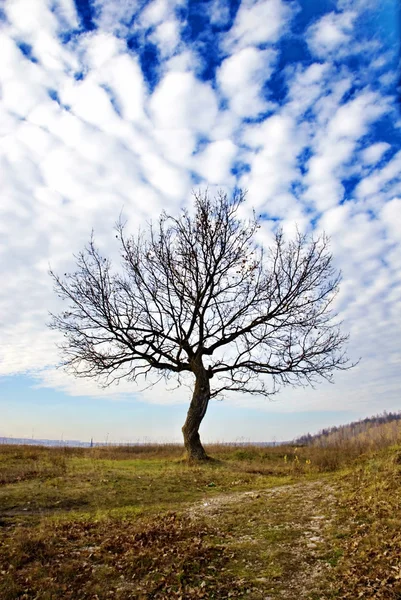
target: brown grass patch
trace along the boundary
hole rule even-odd
[[[338,520],[333,524],[331,548],[334,569],[331,580],[321,598],[342,598],[352,600],[360,598],[367,600],[401,600],[401,469],[397,461],[397,453],[388,452],[384,455],[379,455],[362,464],[347,476],[340,484]]]
[[[162,516],[140,521],[109,519],[51,524],[33,529],[22,527],[6,533],[0,541],[1,570],[0,597],[4,600],[32,600],[39,597],[44,600],[59,598],[75,600],[116,598],[120,600],[131,599],[202,598],[219,599],[239,597],[239,591],[233,579],[220,573],[227,560],[223,545],[212,544],[209,537],[216,532],[204,524],[194,524],[189,518],[172,513]]]

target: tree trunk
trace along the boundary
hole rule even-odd
[[[199,427],[206,413],[210,397],[210,388],[209,375],[199,358],[194,366],[195,382],[195,386],[192,398],[184,425],[182,429],[184,440],[184,445],[189,459],[196,461],[205,460],[209,459],[202,445],[199,434]]]

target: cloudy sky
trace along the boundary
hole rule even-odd
[[[401,118],[398,92],[400,20],[397,0],[196,0],[6,0],[0,7],[0,260],[2,273],[0,291],[0,436],[136,441],[146,439],[179,440],[189,396],[187,388],[169,391],[164,384],[144,392],[130,384],[101,391],[93,381],[74,380],[55,368],[58,361],[57,334],[47,329],[48,311],[60,310],[48,273],[49,265],[59,273],[73,268],[73,256],[86,244],[92,227],[102,251],[117,256],[113,226],[122,210],[132,231],[165,208],[173,214],[190,202],[192,188],[231,189],[236,185],[248,189],[247,209],[255,208],[264,218],[261,233],[266,241],[279,222],[290,237],[296,226],[305,231],[326,231],[331,237],[331,249],[344,278],[336,306],[350,335],[349,356],[362,359],[356,369],[336,376],[334,385],[322,384],[313,389],[283,389],[273,402],[238,395],[224,402],[213,401],[201,430],[205,440],[281,440],[383,411],[401,409]]]

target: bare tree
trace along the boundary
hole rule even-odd
[[[246,196],[239,190],[230,198],[222,192],[212,199],[207,192],[194,194],[194,216],[184,209],[178,218],[162,213],[157,223],[133,236],[126,235],[123,223],[118,224],[117,233],[121,246],[121,271],[113,273],[110,261],[101,255],[93,240],[77,258],[77,270],[61,277],[51,272],[58,295],[69,302],[68,310],[52,317],[51,327],[64,333],[65,343],[61,345],[64,367],[76,376],[96,378],[106,385],[124,378],[135,381],[155,370],[166,378],[176,376],[180,385],[190,378],[194,380],[193,393],[183,431],[185,447],[191,459],[208,458],[199,438],[199,428],[207,410],[209,400],[228,391],[269,396],[282,385],[312,385],[320,378],[331,380],[334,370],[352,367],[343,351],[347,336],[343,335],[331,309],[341,279],[334,269],[326,236],[314,239],[298,233],[295,240],[286,242],[281,231],[276,234],[274,244],[266,251],[254,241],[259,224],[257,217],[245,222],[238,218],[238,210]]]

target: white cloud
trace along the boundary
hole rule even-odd
[[[20,118],[24,118],[39,104],[48,100],[48,96],[42,86],[36,86],[20,80],[18,81],[8,81],[3,84],[3,100],[5,108],[9,110],[12,113],[17,114]]]
[[[217,101],[214,93],[210,85],[199,81],[190,73],[169,72],[165,75],[153,94],[150,101],[150,108],[156,127],[170,129],[177,129],[188,128],[194,131],[207,134],[213,127],[217,116]]]
[[[212,0],[211,5],[210,15],[211,21],[214,25],[223,26],[228,25],[230,18],[230,8],[229,4],[230,0]]]
[[[17,27],[19,32],[28,36],[35,35],[39,35],[40,29],[47,34],[53,34],[57,31],[58,25],[57,17],[49,10],[49,3],[45,0],[38,0],[33,4],[26,0],[14,0],[5,4],[5,12],[8,19],[14,27]]]
[[[66,27],[74,28],[78,27],[78,16],[77,14],[74,0],[61,0],[57,5],[53,5],[53,10],[54,10],[59,21],[61,27],[68,28]]]
[[[125,43],[109,33],[98,32],[84,37],[81,46],[85,52],[85,60],[88,69],[99,69],[123,51],[125,50]]]
[[[164,66],[163,73],[169,73],[176,72],[196,74],[198,72],[201,65],[201,61],[197,55],[190,49],[186,48],[187,49],[183,49],[176,53],[164,62]]]
[[[327,84],[326,79],[330,71],[329,65],[321,63],[313,63],[304,69],[300,68],[296,72],[292,74],[291,83],[289,90],[289,101],[286,107],[287,112],[290,112],[299,117],[315,104],[317,100],[322,94],[326,92],[326,88]]]
[[[312,146],[313,154],[308,163],[308,172],[305,178],[307,189],[303,196],[305,201],[312,204],[319,212],[324,211],[334,206],[344,198],[344,188],[342,184],[345,168],[353,158],[357,142],[367,133],[369,125],[389,109],[388,105],[382,98],[380,102],[378,95],[372,92],[364,91],[353,99],[341,105],[337,105],[332,114],[328,115],[322,102],[325,121],[320,118],[321,126],[315,135]],[[316,117],[319,121],[319,112]],[[316,110],[320,108],[318,103]]]
[[[105,82],[109,84],[115,93],[122,115],[123,119],[140,123],[145,120],[145,106],[146,96],[145,87],[141,70],[136,60],[130,56],[124,55],[120,55],[112,61],[107,70],[107,77]]]
[[[84,81],[74,82],[69,82],[62,91],[61,97],[62,101],[70,106],[73,113],[83,120],[93,125],[101,128],[111,133],[120,126],[119,119],[112,106],[109,96],[104,89],[88,77]]]
[[[48,78],[57,81],[60,73],[67,69],[73,69],[76,65],[76,59],[57,39],[57,35],[62,32],[64,26],[68,29],[77,25],[76,15],[71,3],[66,0],[59,6],[59,10],[54,13],[50,10],[50,3],[46,0],[38,0],[32,3],[27,0],[17,0],[5,3],[5,12],[10,24],[10,32],[17,41],[26,43],[32,46],[32,53],[34,57],[46,71],[41,73]],[[57,14],[64,16],[60,22],[57,18]]]
[[[160,191],[165,197],[175,199],[182,198],[190,187],[190,182],[189,175],[181,169],[171,164],[163,158],[152,153],[141,155],[141,164],[143,169],[143,173],[153,187]]]
[[[172,55],[176,50],[179,44],[180,39],[178,22],[175,20],[171,19],[159,24],[150,38],[158,47],[161,55],[163,59]]]
[[[231,140],[226,139],[210,143],[203,152],[194,157],[194,170],[198,172],[204,179],[207,183],[224,186],[231,181],[232,177],[230,171],[233,160],[237,153],[238,149]]]
[[[59,34],[77,27],[78,20],[73,0],[44,1],[9,0],[6,4],[7,21],[0,32],[0,76],[3,91],[0,100],[0,170],[2,193],[0,208],[0,258],[2,262],[0,372],[4,374],[33,372],[44,385],[65,390],[67,394],[100,396],[95,382],[75,381],[52,368],[57,361],[56,334],[46,329],[47,309],[59,310],[47,273],[49,263],[62,272],[73,267],[72,255],[81,249],[94,226],[99,245],[114,258],[118,255],[112,228],[122,209],[133,231],[164,208],[173,213],[189,199],[194,172],[214,189],[219,185],[228,190],[235,182],[231,167],[244,167],[238,183],[248,189],[248,203],[242,208],[247,215],[252,207],[278,219],[290,236],[297,225],[303,230],[315,228],[330,233],[336,265],[342,268],[344,279],[336,305],[351,332],[351,356],[364,358],[357,370],[339,375],[336,387],[319,387],[317,392],[286,390],[275,404],[239,396],[232,402],[273,411],[366,407],[367,413],[397,404],[399,392],[399,355],[401,287],[401,152],[375,134],[373,125],[385,114],[394,121],[393,105],[379,80],[374,87],[363,83],[370,73],[351,72],[346,65],[337,66],[345,52],[362,53],[362,45],[352,41],[355,10],[326,15],[309,29],[308,42],[317,59],[310,64],[291,64],[281,74],[285,88],[279,105],[265,101],[273,73],[280,55],[279,37],[288,33],[294,6],[278,0],[242,1],[231,29],[215,38],[222,52],[215,82],[199,80],[202,63],[197,46],[183,41],[175,10],[177,3],[162,0],[146,4],[105,0],[95,2],[95,21],[100,29],[73,37],[68,44],[61,44]],[[125,36],[129,34],[157,44],[162,61],[154,66],[161,77],[153,93],[149,91],[135,51],[127,52]],[[163,397],[163,385],[140,396],[148,402],[187,402],[188,390]],[[228,27],[229,4],[216,0],[208,5],[213,23]],[[265,221],[258,238],[270,243],[274,224]],[[344,197],[344,179],[359,176],[360,183]],[[32,46],[34,62],[17,47],[21,41]],[[117,391],[133,393],[132,384]],[[374,69],[386,68],[387,58]],[[100,393],[112,397],[116,389]],[[353,96],[344,99],[353,86]]]
[[[377,142],[364,149],[361,154],[362,154],[362,160],[365,165],[373,165],[380,161],[384,154],[391,148],[390,144],[383,142]]]
[[[344,11],[346,12],[336,13],[332,12],[323,16],[320,20],[309,28],[307,36],[309,46],[311,50],[316,56],[325,57],[335,52],[342,52],[351,40],[354,22],[357,16],[355,12],[351,11]]]
[[[268,214],[275,217],[280,216],[292,219],[291,215],[301,218],[302,212],[296,201],[296,197],[288,193],[292,183],[300,178],[297,164],[297,157],[305,142],[305,130],[301,127],[297,128],[295,119],[283,112],[269,117],[261,124],[256,124],[247,128],[243,135],[243,142],[251,148],[248,158],[251,168],[249,174],[244,175],[240,185],[249,190],[249,195],[258,210],[263,207]]]
[[[392,240],[397,243],[401,246],[401,198],[394,198],[383,206],[382,213],[382,218],[387,228]]]
[[[128,25],[132,20],[133,16],[137,14],[141,6],[140,0],[125,0],[117,2],[114,0],[94,0],[93,5],[95,18],[94,19],[98,28],[107,31],[112,31],[117,33],[122,36],[127,33],[129,29]]]
[[[330,138],[347,138],[354,139],[359,138],[367,132],[370,123],[389,110],[388,103],[380,97],[380,103],[378,95],[372,92],[363,92],[352,100],[340,106],[329,123],[327,131]]]
[[[316,154],[308,161],[308,173],[306,177],[308,188],[304,195],[304,199],[316,206],[319,211],[323,211],[336,205],[342,198],[344,190],[341,181],[341,177],[338,176],[337,171],[341,166],[349,161],[352,155],[354,148],[353,142],[349,140],[336,140],[335,144],[330,140],[326,140],[319,143]]]
[[[140,15],[138,22],[138,30],[149,28],[154,28],[149,37],[150,41],[157,45],[162,58],[165,59],[173,55],[180,43],[180,25],[175,15],[175,11],[179,5],[179,2],[168,0],[155,0],[145,6]]]
[[[167,19],[170,15],[170,8],[168,0],[156,0],[147,5],[142,12],[140,17],[141,23],[144,27],[149,27],[153,26],[158,25]]]
[[[376,169],[369,176],[364,178],[358,185],[356,190],[357,196],[361,199],[377,194],[391,182],[397,179],[400,180],[401,166],[401,150],[394,155],[390,161],[380,169]]]
[[[241,49],[251,45],[257,45],[276,42],[288,24],[293,11],[290,6],[280,0],[258,0],[255,2],[252,0],[243,0],[240,5],[235,21],[233,25],[225,39],[224,44],[225,49],[229,51]]]
[[[6,110],[10,115],[14,114],[21,118],[26,117],[32,109],[41,103],[48,100],[47,86],[50,82],[48,77],[39,66],[31,62],[24,58],[22,52],[19,51],[15,43],[10,37],[3,35],[0,39],[2,46],[2,50],[0,60],[0,72],[2,83],[2,108]]]
[[[144,40],[146,35],[148,40],[157,45],[159,51],[163,59],[173,55],[177,50],[180,44],[180,24],[176,17],[176,10],[183,2],[179,0],[154,0],[146,4],[138,2],[126,2],[110,0],[95,0],[94,6],[96,15],[95,20],[98,27],[102,30],[111,32],[121,38],[131,35],[137,34],[141,44]]]
[[[197,133],[187,128],[184,129],[178,128],[174,130],[173,135],[171,130],[167,129],[154,129],[153,133],[155,142],[163,154],[171,163],[182,167],[189,168],[191,165],[192,155],[196,147]]]
[[[261,91],[264,84],[270,77],[276,57],[276,53],[271,50],[258,50],[252,47],[248,47],[238,52],[225,59],[219,69],[217,77],[221,91],[225,97],[229,99],[229,103],[230,109],[240,117],[256,116],[267,108],[268,104],[261,96]]]

